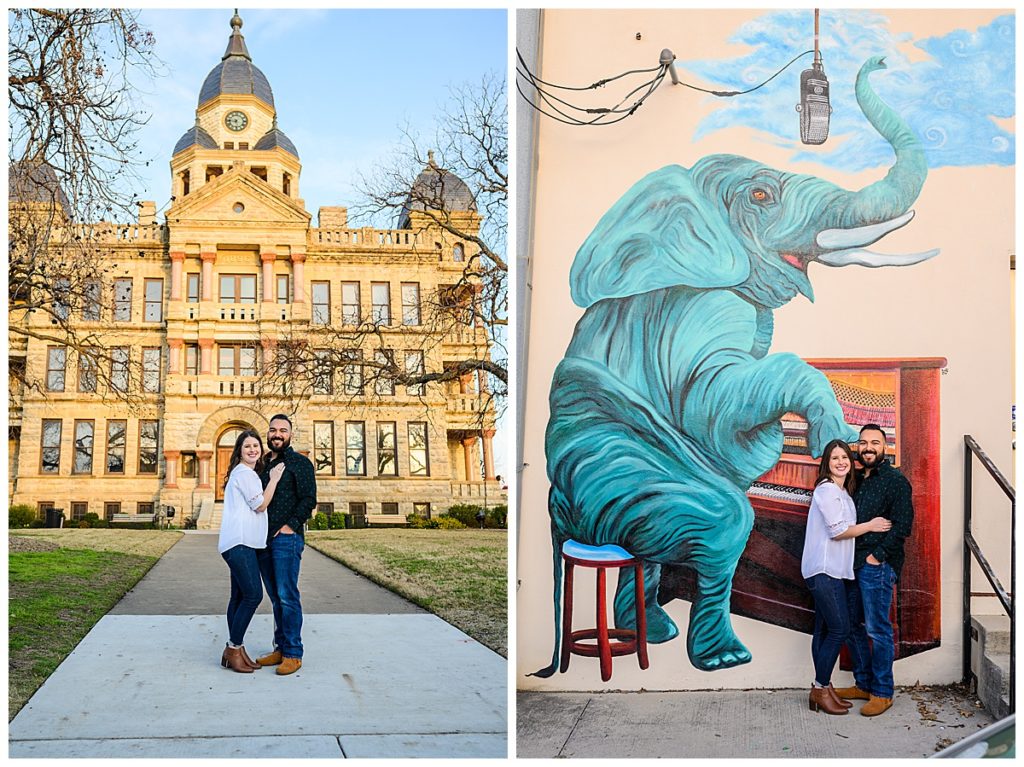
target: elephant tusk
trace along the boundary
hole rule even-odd
[[[818,246],[826,250],[840,250],[868,245],[880,239],[887,234],[909,223],[914,216],[914,211],[910,211],[894,219],[866,226],[847,229],[830,229],[824,230],[817,235],[816,241]]]
[[[910,254],[881,254],[855,248],[841,251],[836,251],[819,256],[816,260],[826,265],[837,267],[852,265],[857,265],[875,268],[887,266],[908,266],[922,262],[939,254],[940,250],[936,248],[922,253]]]

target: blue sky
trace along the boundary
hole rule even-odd
[[[799,143],[798,117],[794,108],[799,99],[799,74],[811,65],[812,56],[804,57],[765,87],[748,95],[716,100],[721,106],[700,123],[695,139],[724,128],[745,125],[764,133],[764,140],[793,150],[793,161],[818,161],[850,172],[891,164],[893,152],[862,116],[853,92],[856,74],[862,63],[872,55],[885,55],[888,71],[872,74],[871,82],[880,96],[905,118],[922,140],[930,167],[1014,164],[1015,158],[1014,135],[997,122],[1015,115],[1015,17],[1009,12],[978,28],[955,30],[941,37],[916,39],[907,34],[894,35],[884,14],[865,10],[824,11],[820,13],[820,46],[833,109],[829,139],[821,148],[809,149]],[[718,89],[744,90],[762,82],[797,54],[813,47],[813,9],[768,13],[739,27],[729,42],[749,47],[749,53],[732,59],[677,61],[682,79],[687,69]]]
[[[448,10],[246,9],[238,9],[244,23],[242,32],[254,64],[267,76],[273,90],[280,127],[295,144],[303,164],[299,190],[315,220],[319,206],[348,205],[354,201],[353,183],[357,170],[368,170],[400,140],[399,126],[409,123],[424,136],[432,135],[435,115],[448,98],[449,87],[478,80],[488,71],[503,73],[507,67],[506,11],[502,10]],[[140,197],[155,200],[159,211],[165,208],[170,196],[169,156],[178,138],[193,125],[200,87],[207,74],[219,63],[229,40],[233,8],[217,9],[143,10],[138,20],[156,34],[156,53],[164,63],[165,76],[144,84],[143,108],[153,116],[140,134],[142,154],[151,160]]]

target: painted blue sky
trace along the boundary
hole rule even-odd
[[[815,161],[852,172],[891,164],[892,149],[871,127],[856,104],[853,88],[858,68],[872,55],[885,55],[889,70],[872,74],[871,83],[882,98],[904,117],[922,140],[930,167],[1014,164],[1015,156],[1014,136],[995,121],[1015,115],[1015,19],[1012,13],[997,17],[991,24],[974,29],[959,29],[941,37],[915,39],[908,35],[893,35],[884,14],[863,10],[824,11],[820,12],[820,46],[833,109],[828,142],[811,150],[799,142],[798,104],[800,71],[811,66],[812,56],[802,58],[765,87],[750,94],[715,101],[722,105],[700,123],[695,139],[738,124],[763,132],[767,141],[793,150],[793,161]],[[798,53],[813,48],[813,9],[769,13],[741,26],[728,42],[751,47],[750,53],[738,58],[676,62],[683,80],[687,69],[700,77],[702,83],[721,90],[744,90],[764,81]],[[914,47],[928,54],[926,59],[907,57]]]
[[[318,207],[354,203],[353,182],[359,170],[367,171],[400,140],[399,127],[407,123],[424,137],[433,135],[434,118],[449,95],[449,87],[480,80],[486,72],[504,73],[507,67],[507,16],[505,10],[383,10],[239,8],[246,44],[255,65],[266,75],[272,87],[281,128],[295,144],[303,164],[299,190],[315,220]],[[150,83],[137,83],[145,89],[142,107],[153,115],[140,135],[143,155],[151,160],[140,197],[155,200],[160,211],[168,204],[171,186],[169,159],[176,141],[193,125],[200,87],[209,71],[219,63],[229,40],[233,8],[217,9],[142,10],[138,20],[156,34],[156,53],[164,63],[164,76]]]

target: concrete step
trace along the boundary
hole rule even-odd
[[[981,615],[972,617],[973,632],[971,666],[977,680],[977,695],[988,711],[998,718],[1003,718],[1009,714],[1010,641],[1009,618],[1004,615]]]
[[[995,614],[993,615],[980,615],[972,617],[972,623],[984,638],[982,645],[983,649],[995,652],[1009,652],[1010,632],[1010,624],[1009,617],[1004,614]]]

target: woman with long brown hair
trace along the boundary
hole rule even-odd
[[[831,684],[831,676],[841,648],[851,630],[844,580],[853,580],[854,538],[868,532],[885,532],[892,522],[880,516],[861,524],[856,524],[856,511],[852,497],[856,484],[852,451],[843,440],[833,440],[824,448],[808,516],[801,565],[802,574],[814,600],[815,622],[811,648],[815,675],[809,698],[809,709],[835,715],[844,715],[852,705],[840,699]]]
[[[260,435],[252,430],[245,430],[238,436],[230,459],[225,486],[223,510],[218,549],[230,569],[231,593],[227,609],[229,638],[221,660],[221,666],[243,673],[251,673],[260,666],[246,654],[243,642],[245,633],[263,597],[263,592],[256,551],[266,547],[268,525],[265,510],[270,503],[285,467],[281,465],[271,470],[269,483],[264,490],[259,475],[262,466],[264,449]]]

